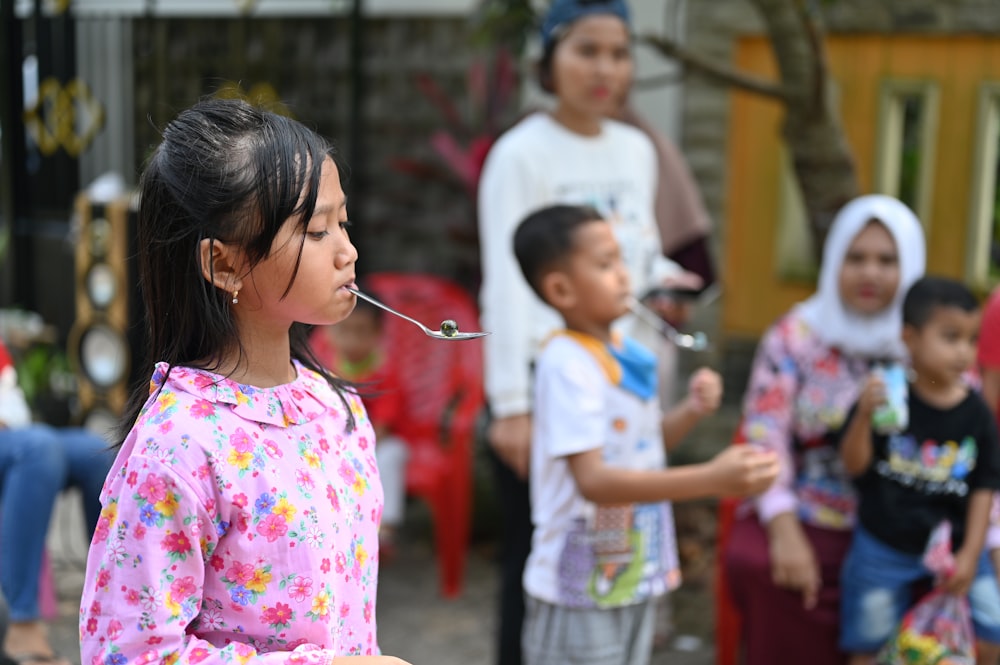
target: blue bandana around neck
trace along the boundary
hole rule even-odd
[[[620,345],[608,344],[606,348],[619,364],[622,370],[622,374],[619,385],[623,389],[629,391],[644,401],[656,396],[658,389],[657,362],[655,354],[636,342],[626,337],[622,339]]]

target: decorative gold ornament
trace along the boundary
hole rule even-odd
[[[24,112],[24,124],[43,156],[51,156],[61,147],[72,157],[77,157],[88,147],[103,126],[104,120],[104,108],[93,96],[85,82],[77,77],[63,86],[53,76],[40,82],[38,98],[35,104]]]

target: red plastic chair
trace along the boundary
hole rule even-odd
[[[714,589],[715,607],[716,665],[737,665],[741,638],[741,616],[730,596],[724,561],[724,555],[728,545],[737,507],[741,504],[741,499],[725,498],[720,501],[718,511],[717,537],[715,567],[715,585]],[[745,443],[741,421],[733,437],[732,444],[736,445]]]
[[[482,342],[477,340],[446,341],[429,338],[410,323],[387,314],[384,320],[385,341],[398,371],[407,409],[404,426],[398,434],[408,442],[410,453],[406,474],[407,494],[425,499],[431,510],[439,568],[441,593],[446,597],[455,597],[461,592],[470,530],[472,495],[472,462],[476,424],[484,405],[482,381]],[[368,275],[365,284],[388,305],[434,328],[445,319],[455,320],[460,330],[479,330],[478,310],[471,296],[456,284],[434,275],[385,272]]]

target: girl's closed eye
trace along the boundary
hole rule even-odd
[[[346,231],[354,224],[349,220],[344,220],[339,222],[339,225],[342,230]]]
[[[323,228],[318,230],[311,230],[307,229],[306,233],[312,240],[322,240],[331,234],[331,231],[327,228]],[[348,220],[338,221],[338,226],[341,230],[346,231],[353,224]]]

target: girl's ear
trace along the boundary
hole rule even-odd
[[[242,262],[242,253],[233,245],[221,242],[217,239],[206,238],[201,240],[199,248],[200,252],[200,263],[203,276],[209,283],[226,292],[238,291],[243,287],[239,269]]]

